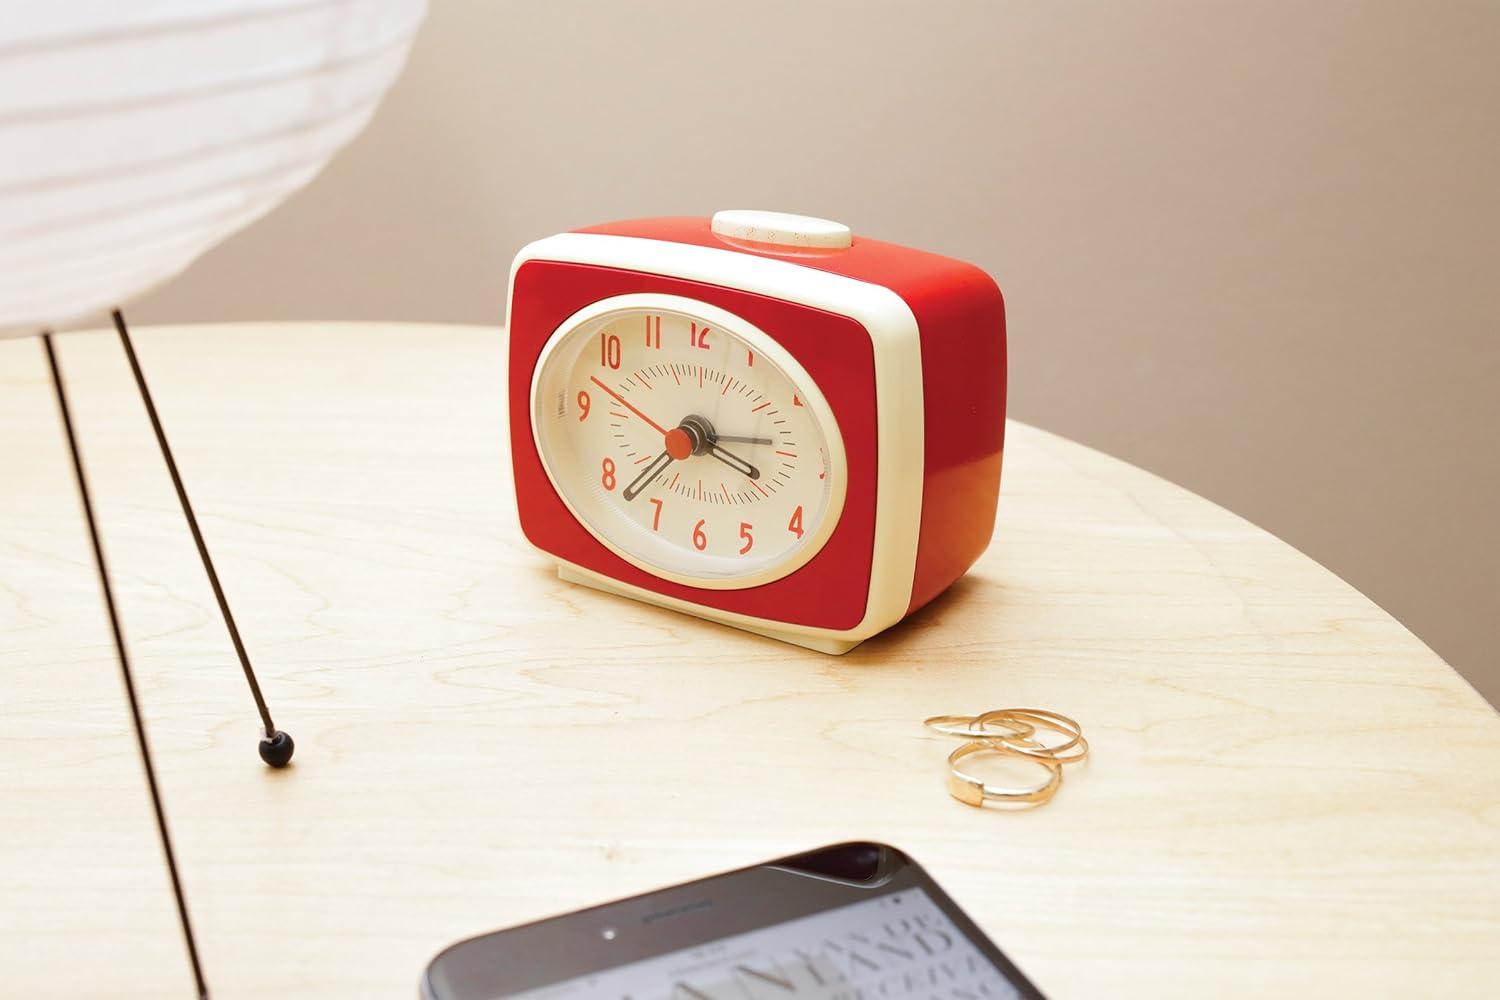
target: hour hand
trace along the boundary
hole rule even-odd
[[[743,474],[752,480],[757,480],[761,477],[759,471],[755,466],[724,449],[715,441],[710,447],[709,451],[714,457],[730,467]]]
[[[625,501],[631,501],[643,491],[647,485],[669,465],[674,459],[669,451],[664,450],[643,469],[641,473],[625,487],[622,494]]]
[[[772,439],[759,437],[734,435],[716,434],[715,440],[725,442],[758,445],[769,445],[773,443]]]

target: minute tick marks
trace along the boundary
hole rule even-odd
[[[644,568],[700,579],[773,579],[799,564],[827,537],[842,500],[842,448],[837,425],[813,382],[773,339],[727,314],[703,316],[663,308],[608,311],[555,334],[539,363],[536,385],[555,403],[537,421],[536,434],[547,473],[570,508],[598,539]],[[799,444],[820,449],[818,463],[802,461]],[[832,450],[839,460],[831,465],[821,459]]]

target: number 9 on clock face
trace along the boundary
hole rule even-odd
[[[727,589],[755,586],[786,576],[811,559],[827,540],[843,507],[846,460],[839,430],[826,401],[799,364],[765,332],[723,309],[685,297],[632,293],[597,302],[570,316],[545,343],[532,383],[532,426],[544,470],[567,507],[598,540],[628,561],[660,577],[693,586]]]

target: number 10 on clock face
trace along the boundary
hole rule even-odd
[[[699,587],[738,588],[760,585],[791,573],[817,554],[837,519],[845,494],[845,457],[839,430],[825,399],[800,365],[767,334],[719,307],[677,296],[637,294],[614,297],[582,309],[557,329],[543,348],[532,384],[533,428],[545,472],[570,510],[596,538],[626,560],[660,577]]]

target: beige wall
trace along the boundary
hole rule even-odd
[[[617,217],[761,206],[835,217],[868,234],[968,258],[991,270],[1007,293],[1011,325],[1013,414],[1148,467],[1260,523],[1342,574],[1428,641],[1494,701],[1500,700],[1500,659],[1493,640],[1500,597],[1499,393],[1500,259],[1500,5],[1489,3],[897,3],[853,2],[488,3],[438,0],[406,74],[373,126],[307,191],[134,309],[137,321],[315,317],[499,321],[508,259],[526,239]]]

